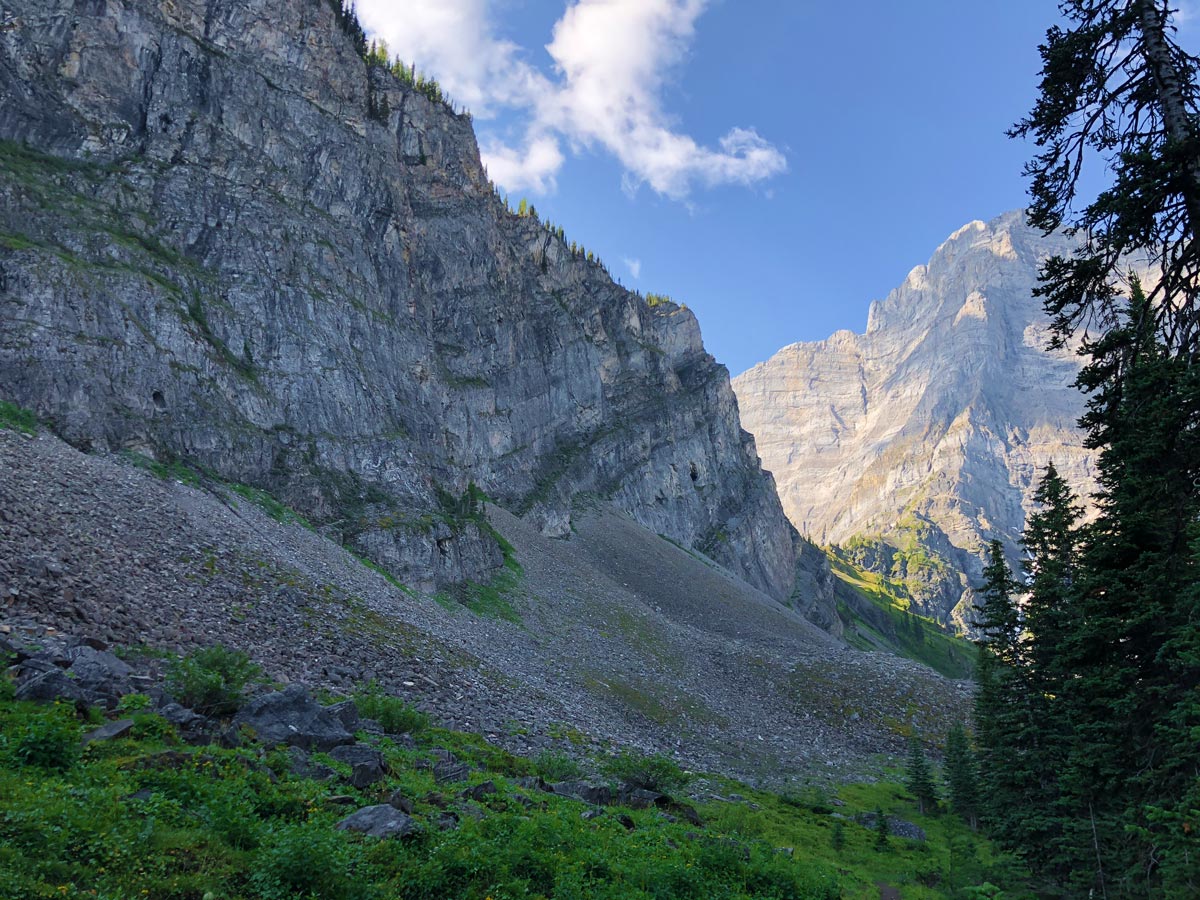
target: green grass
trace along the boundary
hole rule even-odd
[[[669,819],[658,811],[609,809],[598,818],[584,819],[585,804],[512,785],[509,778],[533,773],[536,762],[509,754],[478,736],[429,727],[417,733],[413,750],[380,741],[390,771],[385,782],[360,790],[340,780],[321,783],[292,775],[286,754],[250,743],[235,750],[184,745],[165,721],[142,713],[131,737],[79,746],[78,735],[86,720],[66,706],[37,706],[0,699],[0,896],[14,900],[50,897],[170,900],[271,900],[301,896],[337,900],[430,900],[434,898],[580,900],[812,900],[879,897],[878,882],[898,886],[906,900],[959,896],[962,888],[998,878],[987,842],[950,817],[917,817],[911,800],[895,784],[853,785],[840,791],[842,806],[783,797],[713,776],[706,780],[723,795],[740,794],[740,801],[711,799],[697,804],[703,827]],[[371,839],[335,830],[336,823],[354,808],[385,802],[394,790],[411,799],[420,833],[402,842]],[[893,837],[883,850],[874,848],[875,833],[853,821],[856,815],[878,807],[920,824],[930,836],[925,845]],[[463,784],[437,785],[429,768],[439,747],[477,768]],[[476,802],[456,798],[458,790],[488,781],[496,788]],[[446,808],[458,811],[458,828],[442,831],[436,823]],[[838,822],[845,838],[839,851],[830,837]]]
[[[462,606],[481,616],[521,624],[522,620],[512,600],[520,594],[524,574],[522,567],[516,558],[514,546],[492,527],[483,513],[471,513],[467,518],[476,524],[485,536],[489,536],[499,545],[504,559],[503,564],[487,583],[469,581],[454,585],[434,596],[434,600],[444,607],[452,610]],[[486,498],[480,495],[480,500],[486,502]]]
[[[455,585],[435,595],[434,600],[450,610],[462,605],[479,616],[521,624],[521,617],[513,603],[513,598],[519,594],[524,572],[512,551],[511,545],[501,537],[505,557],[503,565],[487,583],[474,582],[470,581]]]
[[[35,414],[31,411],[5,401],[0,401],[0,429],[6,429],[29,435],[37,434],[38,422]]]
[[[260,507],[269,516],[276,521],[285,524],[298,524],[312,531],[314,527],[302,516],[267,492],[241,483],[233,483],[228,485],[229,489],[236,494]]]
[[[831,556],[832,570],[841,582],[857,596],[858,602],[852,606],[843,601],[838,611],[847,619],[845,637],[851,644],[862,649],[884,648],[909,658],[922,662],[947,677],[963,679],[973,677],[975,653],[973,645],[964,638],[946,633],[932,620],[911,614],[908,610],[908,602],[880,575],[862,571],[843,559]],[[885,615],[888,626],[881,630],[853,607],[864,601]]]
[[[153,459],[145,455],[131,451],[126,451],[121,455],[138,468],[149,472],[161,480],[178,482],[193,487],[201,487],[203,476],[199,470],[178,459],[172,459],[164,462]]]

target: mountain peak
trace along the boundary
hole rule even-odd
[[[753,433],[766,468],[773,472],[785,510],[800,532],[826,544],[879,544],[906,551],[920,545],[937,566],[919,573],[909,572],[919,609],[944,621],[962,617],[979,574],[984,544],[995,537],[1009,544],[1016,563],[1015,538],[1023,528],[1033,484],[1051,458],[1081,495],[1089,490],[1092,463],[1076,425],[1084,399],[1073,386],[1080,364],[1073,352],[1046,350],[1048,322],[1033,293],[1040,261],[1050,254],[1069,252],[1073,244],[1062,235],[1041,236],[1015,210],[986,222],[975,220],[957,230],[883,300],[872,302],[864,335],[841,330],[825,341],[793,345],[733,380],[745,427]],[[894,552],[876,556],[896,566]]]

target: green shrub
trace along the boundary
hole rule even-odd
[[[4,736],[5,745],[13,760],[20,765],[59,771],[65,771],[76,763],[80,755],[81,728],[75,717],[73,707],[56,704],[52,707],[39,709],[30,715],[17,719]]]
[[[656,754],[645,756],[633,751],[625,749],[615,756],[611,757],[603,763],[602,767],[605,774],[617,781],[639,788],[664,793],[670,793],[682,789],[690,779],[690,775],[683,770],[673,759],[663,754]]]
[[[353,697],[359,712],[363,717],[378,721],[386,733],[403,734],[415,734],[429,727],[430,721],[428,716],[400,698],[386,693],[378,684],[373,681],[355,692]]]
[[[535,772],[545,780],[551,782],[566,781],[579,779],[583,774],[580,766],[572,757],[560,751],[544,750],[534,758],[533,765]]]
[[[121,712],[132,712],[146,709],[151,705],[152,701],[148,695],[139,693],[130,693],[121,697],[117,705],[117,710]]]
[[[180,703],[205,715],[220,716],[232,715],[239,708],[246,685],[261,676],[262,671],[245,653],[215,645],[195,652],[171,665],[166,678],[167,689]]]
[[[322,900],[358,900],[366,894],[354,876],[357,853],[344,834],[321,825],[304,823],[278,826],[265,839],[255,855],[250,881],[257,894],[265,900],[290,900],[313,897]]]
[[[13,660],[13,657],[0,653],[0,702],[9,702],[13,700],[15,696],[15,685],[12,679],[8,676],[7,671]]]
[[[31,435],[36,433],[38,424],[36,416],[33,412],[6,401],[0,401],[0,429],[9,429]]]
[[[167,720],[157,714],[144,712],[137,712],[132,716],[134,724],[131,733],[133,737],[145,740],[163,741],[175,736],[175,729]]]

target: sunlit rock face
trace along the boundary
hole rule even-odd
[[[695,316],[672,303],[649,306],[534,218],[513,216],[494,190],[480,162],[471,120],[363,63],[327,0],[6,0],[0,55],[0,397],[31,408],[76,446],[184,458],[228,479],[267,489],[306,515],[325,532],[420,588],[487,575],[502,562],[498,545],[469,513],[472,484],[554,536],[570,535],[572,507],[581,497],[610,503],[653,531],[705,552],[780,601],[795,590],[798,545],[750,437],[740,426],[727,372],[704,350]]]
[[[957,231],[883,301],[872,303],[865,335],[842,330],[821,342],[792,344],[733,380],[744,424],[754,435],[766,469],[774,473],[785,511],[801,533],[818,542],[846,546],[858,562],[906,581],[920,610],[944,620],[969,621],[970,588],[979,581],[984,543],[996,537],[1005,542],[1015,563],[1033,488],[1049,461],[1083,494],[1091,490],[1092,458],[1077,427],[1085,398],[1072,386],[1081,365],[1073,350],[1047,350],[1048,321],[1032,293],[1041,261],[1051,254],[1071,252],[1071,241],[1063,236],[1044,237],[1014,211],[987,223],[975,220]]]

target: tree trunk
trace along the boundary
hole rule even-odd
[[[1166,36],[1167,4],[1158,0],[1135,0],[1146,63],[1155,85],[1159,107],[1170,145],[1188,146],[1194,143],[1195,125],[1188,113],[1183,87],[1184,79],[1171,55],[1171,47]],[[1195,244],[1200,222],[1200,154],[1192,152],[1179,185],[1188,218],[1184,239],[1189,246],[1188,256],[1196,260]],[[1188,348],[1193,338],[1196,313],[1194,291],[1195,283],[1184,283],[1183,287],[1187,295],[1178,300],[1182,328],[1176,336],[1182,347]]]

